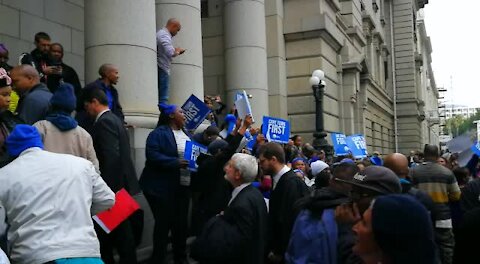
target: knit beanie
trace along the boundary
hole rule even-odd
[[[316,176],[318,174],[327,168],[329,168],[329,165],[324,162],[320,160],[316,160],[318,161],[312,162],[310,166],[312,171],[312,175]]]
[[[7,151],[10,156],[15,157],[19,156],[24,150],[34,147],[38,147],[43,149],[43,145],[42,140],[37,128],[29,125],[20,124],[15,126],[15,127],[11,134],[7,137],[6,142]]]
[[[379,196],[374,202],[372,210],[372,229],[377,243],[385,254],[392,260],[392,263],[428,263],[426,264],[435,263],[435,246],[433,234],[433,226],[428,212],[423,205],[413,198],[407,195],[397,194]]]
[[[175,113],[175,111],[177,107],[176,105],[171,105],[164,103],[159,103],[158,106],[160,111],[165,114],[168,115]]]
[[[50,104],[55,107],[65,111],[69,113],[73,112],[76,108],[77,101],[74,93],[74,89],[72,85],[68,83],[61,83],[55,92],[50,100]]]

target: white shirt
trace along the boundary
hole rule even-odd
[[[183,130],[174,130],[172,129],[177,146],[177,150],[178,152],[179,158],[183,159],[184,157],[185,149],[187,140],[188,141],[190,141],[190,138],[185,134]],[[180,184],[183,186],[190,186],[190,173],[191,172],[186,169],[180,169]]]
[[[110,111],[111,110],[107,108],[107,109],[100,112],[96,117],[95,122],[97,122],[100,117],[106,112]]]
[[[279,181],[284,174],[291,170],[292,169],[285,165],[284,166],[277,174],[273,176],[273,188],[274,190],[276,186]]]
[[[175,49],[172,42],[172,36],[170,32],[166,28],[162,28],[162,29],[158,31],[156,35],[157,45],[157,63],[158,67],[168,73],[170,73],[170,68],[172,59],[175,55]]]
[[[244,183],[239,186],[235,187],[233,191],[232,192],[232,196],[228,204],[229,206],[231,203],[236,197],[243,189],[251,184],[251,182],[248,183]]]

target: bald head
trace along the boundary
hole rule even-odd
[[[28,64],[23,64],[25,65],[20,65],[13,68],[10,73],[12,81],[12,85],[15,91],[16,91],[20,94],[23,94],[27,92],[35,86],[40,83],[40,79],[39,74],[36,69],[32,66]]]
[[[21,75],[40,79],[38,71],[31,65],[29,64],[21,64],[23,65],[19,65],[13,68],[11,72],[17,72]]]
[[[108,63],[101,65],[98,72],[103,82],[104,82],[108,85],[112,85],[117,84],[119,77],[119,72],[118,67],[112,64]]]
[[[399,178],[405,178],[407,177],[409,172],[408,165],[408,160],[403,154],[399,153],[394,153],[386,156],[384,160],[384,166],[390,169],[394,172],[396,173]]]
[[[165,26],[172,36],[175,36],[181,29],[181,25],[179,21],[175,18],[170,18],[167,22],[166,26]]]

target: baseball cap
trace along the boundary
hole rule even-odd
[[[335,178],[335,180],[353,185],[362,188],[374,191],[383,194],[388,194],[401,193],[401,187],[400,182],[398,178],[394,172],[389,169],[385,167],[377,166],[369,166],[362,172],[355,175],[352,180],[347,180]]]

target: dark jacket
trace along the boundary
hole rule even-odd
[[[99,117],[98,121],[94,124],[92,137],[99,164],[101,175],[104,180],[115,193],[124,187],[131,195],[138,194],[140,190],[137,179],[135,170],[130,153],[130,147],[128,135],[121,120],[115,115],[111,111],[107,111]]]
[[[465,213],[473,209],[475,209],[480,208],[480,179],[476,179],[466,184],[466,186],[462,189],[462,193],[460,201],[461,208],[463,212],[464,213]]]
[[[208,220],[223,210],[227,205],[231,197],[232,187],[230,183],[224,178],[225,173],[223,169],[225,165],[235,153],[243,137],[244,136],[238,134],[237,136],[228,135],[226,141],[229,143],[228,148],[224,150],[219,154],[215,156],[207,155],[200,155],[197,160],[197,164],[199,165],[197,173],[193,174],[192,173],[191,186],[193,190],[199,193],[198,203],[195,209],[195,217],[196,219],[194,224],[197,231],[201,229]]]
[[[267,226],[268,216],[266,204],[261,193],[254,187],[249,185],[241,191],[225,210],[223,215],[213,217],[207,224],[201,235],[197,239],[193,245],[191,255],[202,263],[215,263],[242,264],[246,263],[251,264],[262,264],[266,255]]]
[[[13,114],[10,111],[6,110],[1,112],[0,113],[0,133],[5,133],[7,137],[8,136],[17,124],[23,124],[24,122],[17,116]],[[8,154],[7,151],[6,147],[5,142],[0,142],[0,168],[8,164],[12,159]],[[2,139],[5,140],[6,138]]]
[[[298,211],[306,209],[312,212],[312,215],[318,217],[320,222],[322,214],[325,209],[333,209],[340,205],[351,201],[349,197],[328,187],[315,190],[310,196],[300,199],[296,204]],[[357,264],[363,263],[359,257],[352,252],[352,248],[355,243],[356,237],[352,230],[352,225],[348,224],[343,224],[337,223],[338,236],[337,245],[337,262],[345,264],[359,263]]]
[[[45,84],[41,83],[35,85],[32,89],[20,97],[17,108],[18,116],[27,124],[31,125],[40,120],[45,119],[50,106],[50,101],[52,94],[48,89]]]
[[[32,53],[23,53],[20,57],[20,64],[29,64],[35,67],[37,71],[38,71],[41,78],[41,82],[45,83],[45,76],[43,70],[43,66],[47,66],[48,60],[49,62],[48,55],[49,54],[43,54],[40,50],[36,49],[35,49],[30,52]]]
[[[425,207],[429,212],[431,216],[432,223],[436,223],[435,222],[437,218],[437,208],[435,204],[429,195],[425,192],[414,187],[413,186],[410,182],[402,180],[401,182],[402,192],[403,194],[407,194],[412,196],[413,197],[418,201],[425,206]]]
[[[76,118],[80,126],[86,130],[91,133],[94,121],[94,119],[88,115],[83,107],[77,112]],[[117,89],[114,86],[110,86],[110,90],[112,94],[113,100],[113,107],[109,110],[114,114],[124,123],[124,119],[125,119],[123,111],[119,101],[119,97]],[[102,84],[100,79],[99,79],[85,86],[81,92],[81,94],[85,94],[89,90],[96,89],[100,89],[105,91],[106,88]],[[81,100],[83,105],[83,99],[81,95]]]
[[[74,88],[75,96],[77,97],[77,101],[81,102],[81,97],[80,95],[82,87],[78,76],[75,70],[71,67],[63,63],[58,64],[62,67],[62,75],[49,75],[46,82],[47,86],[52,93],[54,93],[58,87],[62,79],[64,83],[65,82],[71,84]],[[78,103],[77,102],[77,107],[81,106],[83,106]],[[82,108],[80,107],[80,108],[78,110]]]
[[[272,190],[269,205],[269,223],[270,231],[269,238],[270,236],[269,246],[271,250],[277,255],[283,256],[289,243],[290,235],[297,214],[294,209],[294,204],[301,198],[308,194],[308,188],[302,180],[291,170],[290,170],[281,177],[274,190]]]
[[[140,184],[144,193],[152,195],[160,195],[169,194],[173,195],[180,187],[180,170],[177,146],[174,135],[169,125],[162,125],[153,130],[148,136],[146,143],[146,148],[145,152],[146,156],[146,163],[140,179]]]

